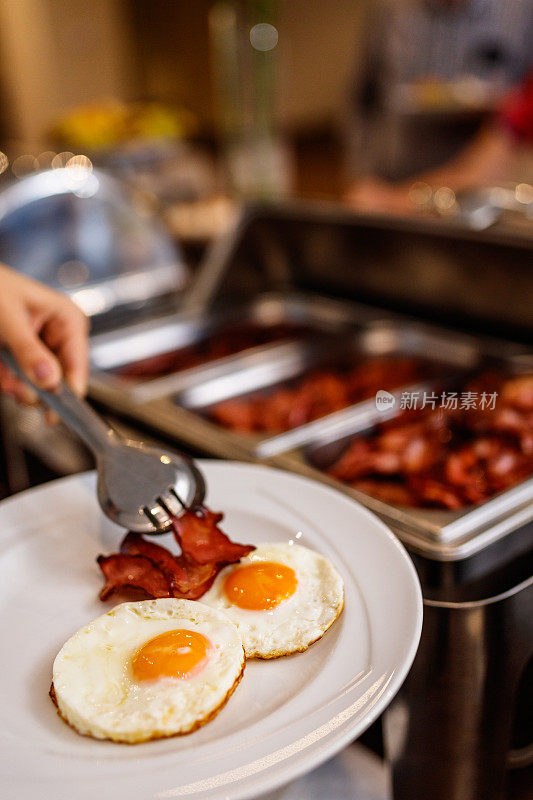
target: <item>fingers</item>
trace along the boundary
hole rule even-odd
[[[18,402],[26,406],[35,406],[39,404],[39,398],[36,392],[25,383],[20,380],[4,365],[0,364],[0,392],[13,397]],[[45,410],[45,420],[47,425],[52,426],[56,425],[59,419],[56,413],[49,409]]]
[[[59,417],[55,412],[48,408],[45,412],[45,420],[47,425],[51,427],[55,426],[59,421]]]
[[[88,319],[73,304],[69,303],[58,311],[54,317],[48,321],[42,332],[43,339],[57,357],[62,368],[65,381],[69,384],[78,395],[84,395],[87,389],[88,373]]]
[[[88,322],[85,316],[77,313],[68,319],[65,331],[65,338],[62,346],[58,354],[64,370],[65,379],[77,394],[82,396],[86,393],[87,387],[89,367],[88,354]]]
[[[39,402],[39,398],[36,392],[29,386],[21,381],[15,379],[15,385],[13,395],[17,401],[26,406],[36,406]]]
[[[0,365],[0,392],[13,397],[19,403],[26,406],[35,406],[39,404],[39,398],[36,392],[25,383],[21,381],[10,371],[2,365]],[[50,409],[45,409],[45,421],[48,426],[54,426],[58,423],[59,419],[58,415]]]
[[[36,405],[39,399],[37,393],[27,384],[17,378],[12,372],[2,365],[0,365],[0,391],[13,397],[19,402],[25,405],[30,406]]]
[[[32,382],[41,388],[51,391],[57,388],[60,382],[62,371],[58,360],[41,339],[33,328],[27,311],[17,303],[11,304],[2,303],[1,314],[0,339],[14,354],[20,367]]]
[[[24,374],[39,388],[49,391],[56,391],[63,377],[78,394],[85,394],[88,377],[88,321],[80,310],[66,297],[19,273],[0,264],[0,343],[11,350]],[[36,399],[35,393],[4,367],[0,367],[0,388],[26,403],[34,403]]]

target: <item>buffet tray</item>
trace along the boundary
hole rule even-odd
[[[287,339],[308,337],[314,334],[340,334],[374,318],[378,313],[357,305],[354,318],[354,306],[340,301],[295,293],[279,294],[270,292],[260,295],[249,301],[230,303],[202,314],[195,312],[176,312],[119,328],[91,337],[91,366],[98,377],[119,386],[127,385],[135,397],[143,401],[166,395],[178,390],[182,384],[182,375],[190,370],[184,370],[146,380],[122,377],[119,372],[124,367],[157,355],[199,344],[222,333],[231,326],[254,325],[265,330],[280,325],[292,325],[295,329],[295,336],[287,335]],[[202,369],[201,365],[192,369]]]
[[[333,486],[379,514],[411,548],[443,561],[467,557],[533,518],[533,479],[524,482],[475,507],[452,511],[397,507],[360,492],[333,478],[308,462],[309,452],[365,430],[397,413],[399,404],[385,411],[377,409],[374,399],[358,403],[281,434],[242,434],[226,429],[204,416],[211,403],[273,386],[302,374],[342,347],[362,356],[405,355],[420,357],[437,366],[439,384],[487,363],[507,371],[531,368],[531,355],[521,346],[463,335],[348,302],[295,293],[284,295],[269,294],[204,315],[174,315],[94,337],[91,350],[93,367],[90,389],[93,398],[111,409],[173,439],[187,443],[201,452],[227,458],[266,462],[303,474]],[[258,321],[262,324],[296,323],[307,327],[311,337],[263,345],[193,368],[148,381],[133,382],[122,379],[112,371],[125,362],[124,353],[135,353],[136,359],[191,343],[230,321]],[[431,389],[435,384],[432,375],[417,385],[400,386],[391,392],[398,402],[402,392]]]
[[[456,511],[422,508],[399,507],[365,494],[334,478],[312,464],[309,459],[310,450],[315,457],[319,450],[333,444],[342,445],[343,440],[351,437],[345,427],[344,435],[339,438],[321,439],[306,447],[280,454],[269,459],[269,463],[323,482],[354,498],[379,515],[412,550],[440,561],[457,560],[471,556],[518,528],[533,520],[533,478],[528,479],[480,504]],[[364,433],[365,427],[361,424],[355,424],[351,433]]]
[[[187,443],[207,454],[256,460],[256,445],[266,437],[240,435],[208,421],[202,414],[177,405],[175,395],[216,378],[233,383],[246,366],[273,373],[285,370],[285,375],[296,370],[301,362],[302,349],[294,340],[251,347],[239,353],[194,367],[150,380],[123,379],[117,371],[126,364],[196,343],[225,329],[231,321],[236,324],[248,323],[271,326],[287,323],[305,327],[307,340],[303,348],[310,347],[314,337],[320,336],[331,342],[341,336],[350,336],[362,326],[377,318],[380,313],[359,305],[296,292],[280,294],[270,292],[246,302],[231,303],[207,313],[174,313],[91,337],[91,365],[90,394],[98,402],[131,418],[136,419],[167,435]],[[134,353],[135,359],[127,357]]]

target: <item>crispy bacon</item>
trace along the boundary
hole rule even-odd
[[[123,540],[120,546],[120,553],[127,555],[139,555],[149,559],[164,575],[170,588],[177,577],[181,578],[182,574],[174,556],[165,548],[153,542],[146,540],[139,534],[130,531]]]
[[[335,369],[316,369],[289,385],[273,390],[258,392],[248,396],[233,398],[217,403],[209,410],[210,417],[223,426],[241,433],[249,433],[266,431],[274,433],[286,431],[339,410],[353,403],[369,398],[380,389],[392,389],[415,380],[429,370],[420,359],[407,357],[403,358],[374,357],[353,366],[346,366]]]
[[[141,555],[149,559],[163,574],[166,578],[169,590],[172,596],[186,599],[197,599],[205,593],[213,582],[221,566],[215,563],[200,564],[183,554],[176,556],[172,555],[166,548],[146,540],[140,535],[130,531],[121,544],[120,550],[122,554]]]
[[[502,396],[503,400],[510,405],[522,411],[527,412],[533,411],[533,374],[528,375],[521,375],[506,381],[503,387]]]
[[[176,574],[172,586],[173,595],[180,598],[193,600],[198,599],[208,590],[214,581],[218,573],[225,565],[224,563],[211,563],[203,565],[199,564],[189,557],[182,553],[181,555],[176,557],[179,575]]]
[[[107,582],[100,594],[100,599],[105,600],[114,593],[125,588],[143,589],[151,597],[172,597],[195,600],[202,596],[211,586],[218,573],[225,565],[236,562],[253,550],[253,546],[234,543],[219,529],[218,524],[223,518],[223,514],[212,512],[203,507],[188,512],[174,521],[174,533],[182,551],[177,557],[165,548],[130,531],[121,542],[120,552],[106,557],[101,555],[97,560]]]
[[[389,481],[367,480],[359,480],[352,483],[353,488],[370,495],[385,502],[401,506],[409,506],[414,504],[415,499],[409,489],[401,484]]]
[[[413,495],[416,499],[416,505],[445,508],[451,510],[459,510],[465,503],[458,491],[448,486],[443,482],[426,476],[416,476],[410,481]]]
[[[280,323],[272,325],[261,325],[253,323],[244,323],[223,328],[214,334],[187,347],[149,357],[118,368],[115,373],[126,379],[148,379],[191,368],[213,360],[228,356],[251,347],[285,339],[301,339],[311,331],[307,326],[290,323]]]
[[[141,555],[112,554],[108,556],[98,555],[97,562],[105,577],[105,585],[99,594],[100,600],[105,601],[113,594],[125,588],[142,589],[153,598],[171,597],[168,583],[163,573],[147,558]]]
[[[398,505],[440,508],[455,510],[480,503],[525,479],[533,473],[533,375],[510,377],[487,371],[479,374],[465,386],[464,390],[485,398],[485,402],[476,408],[410,410],[380,425],[369,436],[356,436],[328,471],[333,476],[373,496]],[[494,395],[494,402],[487,402]]]
[[[232,542],[219,528],[218,524],[223,518],[223,514],[212,512],[204,507],[199,507],[191,511],[187,511],[173,520],[173,528],[176,539],[183,552],[199,564],[218,563],[234,563],[250,553],[255,547],[251,545],[243,545]]]

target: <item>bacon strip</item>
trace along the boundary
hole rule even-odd
[[[99,595],[100,599],[104,601],[116,592],[124,588],[130,588],[141,589],[154,598],[171,597],[169,586],[163,573],[146,557],[138,555],[113,554],[107,557],[102,555],[98,556],[97,561],[104,575],[106,582]]]
[[[204,507],[199,507],[191,511],[187,511],[179,517],[175,518],[173,522],[174,535],[184,554],[199,564],[217,563],[222,564],[235,563],[255,549],[253,545],[242,545],[231,541],[221,530],[218,526],[224,515],[220,513],[215,513]]]
[[[142,556],[149,559],[164,575],[170,588],[177,577],[182,579],[182,572],[177,564],[175,557],[165,548],[145,539],[139,534],[130,531],[123,540],[120,546],[120,553],[125,555]]]
[[[237,562],[255,548],[251,545],[242,545],[231,541],[217,526],[224,516],[202,507],[189,511],[174,521],[174,534],[181,548],[181,555],[175,556],[165,548],[130,531],[121,542],[120,553],[98,557],[97,561],[107,581],[100,594],[100,599],[105,600],[118,590],[129,587],[142,589],[152,597],[172,597],[195,600],[199,598],[210,588],[218,573],[226,564]]]
[[[139,555],[147,558],[162,572],[166,579],[172,596],[187,599],[198,599],[210,588],[220,568],[218,564],[210,563],[203,565],[197,563],[183,554],[175,557],[165,548],[145,539],[140,535],[130,531],[121,544],[120,550],[122,554]]]
[[[193,600],[198,599],[211,587],[219,571],[223,568],[224,564],[211,564],[202,565],[197,563],[184,554],[176,557],[177,566],[181,573],[181,577],[176,577],[172,587],[174,596],[180,598]]]

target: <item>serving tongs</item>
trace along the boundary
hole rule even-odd
[[[172,518],[201,504],[205,496],[205,483],[201,473],[192,460],[183,454],[146,445],[142,442],[123,438],[115,431],[83,400],[77,397],[63,382],[54,394],[37,387],[23,372],[11,352],[0,348],[0,358],[9,369],[32,387],[44,404],[57,413],[67,426],[78,435],[95,457],[97,474],[97,496],[103,512],[115,523],[135,532],[154,535],[166,532],[172,524]]]

